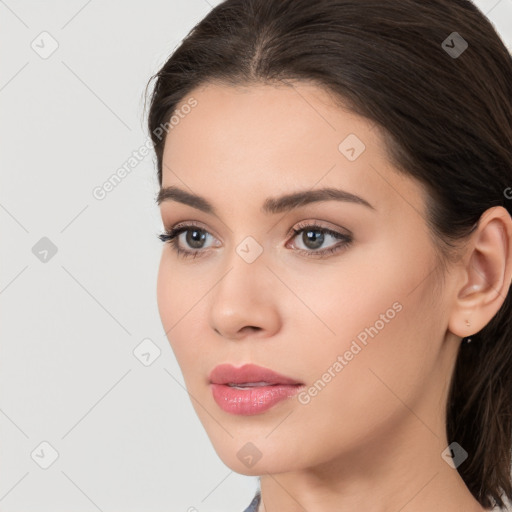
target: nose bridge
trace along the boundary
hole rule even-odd
[[[254,304],[258,302],[262,299],[261,295],[265,292],[260,285],[269,278],[264,275],[269,272],[265,265],[265,259],[263,256],[263,250],[256,258],[254,244],[245,240],[233,247],[229,254],[226,255],[223,276],[215,288],[215,302],[227,301],[229,302],[233,301],[241,307],[250,303]]]
[[[240,330],[247,326],[262,328],[266,330],[275,328],[277,320],[277,306],[272,287],[269,281],[271,273],[266,266],[267,260],[262,246],[252,237],[245,237],[241,242],[234,246],[230,254],[226,254],[223,276],[212,291],[210,314],[210,320],[212,327],[222,334],[229,337],[235,337]]]
[[[255,236],[245,233],[241,235],[234,231],[231,234],[233,242],[224,254],[225,264],[225,270],[229,273],[221,280],[227,282],[218,284],[223,288],[228,288],[237,293],[245,290],[244,296],[248,297],[254,293],[259,293],[257,284],[265,279],[265,275],[269,272],[266,267],[267,259],[267,255],[264,249],[264,240],[258,241]],[[264,236],[260,233],[257,238],[261,238]]]

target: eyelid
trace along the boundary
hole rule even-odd
[[[203,224],[197,221],[182,221],[168,228],[164,223],[164,228],[167,232],[171,231],[176,232],[182,228],[185,228],[184,231],[191,227],[196,227],[212,236],[218,240],[220,238],[209,228],[208,228]]]
[[[297,235],[296,231],[299,231],[308,227],[313,227],[327,231],[332,231],[331,236],[340,235],[353,239],[353,234],[349,229],[340,227],[341,226],[329,227],[334,225],[325,221],[321,221],[316,219],[306,219],[308,220],[301,221],[292,226],[285,235],[287,239],[293,235]],[[202,223],[197,221],[182,221],[168,228],[164,224],[164,229],[168,232],[176,232],[181,228],[196,227],[204,231],[218,240],[220,240],[220,238]]]
[[[349,229],[338,226],[328,222],[315,219],[306,219],[308,220],[301,221],[292,226],[286,235],[287,237],[291,236],[296,233],[296,231],[304,229],[313,226],[318,229],[321,229],[325,231],[335,233],[333,234],[344,236],[353,239],[354,237],[353,233]]]
[[[308,258],[324,260],[346,249],[354,244],[354,238],[350,230],[347,230],[350,234],[343,233],[341,227],[334,230],[322,225],[322,222],[314,221],[304,221],[292,228],[292,234],[291,238],[287,237],[291,241],[285,243],[285,248],[291,243],[295,251],[295,252]],[[317,250],[312,250],[302,249],[296,246],[293,240],[300,235],[300,233],[305,232],[308,227],[312,231],[321,231],[338,241],[337,242],[325,248]]]

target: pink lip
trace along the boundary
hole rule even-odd
[[[250,364],[237,368],[229,364],[223,364],[214,368],[210,375],[210,386],[214,399],[221,409],[232,414],[245,415],[250,415],[262,413],[275,405],[279,402],[296,394],[303,385],[293,379],[286,377],[266,368]],[[257,383],[264,382],[269,385],[257,386],[251,386],[241,389],[228,385],[233,384]]]
[[[288,377],[279,374],[267,368],[252,364],[247,364],[238,368],[230,364],[222,364],[215,367],[210,374],[210,382],[214,384],[239,384],[257,382],[266,382],[273,385],[278,384],[297,385],[302,383]]]

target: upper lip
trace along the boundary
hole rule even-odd
[[[222,364],[215,367],[211,372],[209,376],[211,384],[241,384],[248,383],[265,382],[271,385],[281,384],[294,385],[303,384],[295,380],[277,373],[270,369],[252,364],[246,364],[240,367],[236,367],[230,364]]]

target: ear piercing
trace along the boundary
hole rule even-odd
[[[463,339],[463,343],[468,344],[472,341],[470,337],[469,338],[465,338]],[[470,323],[468,319],[466,319],[465,322],[466,326],[469,327],[470,327]]]

